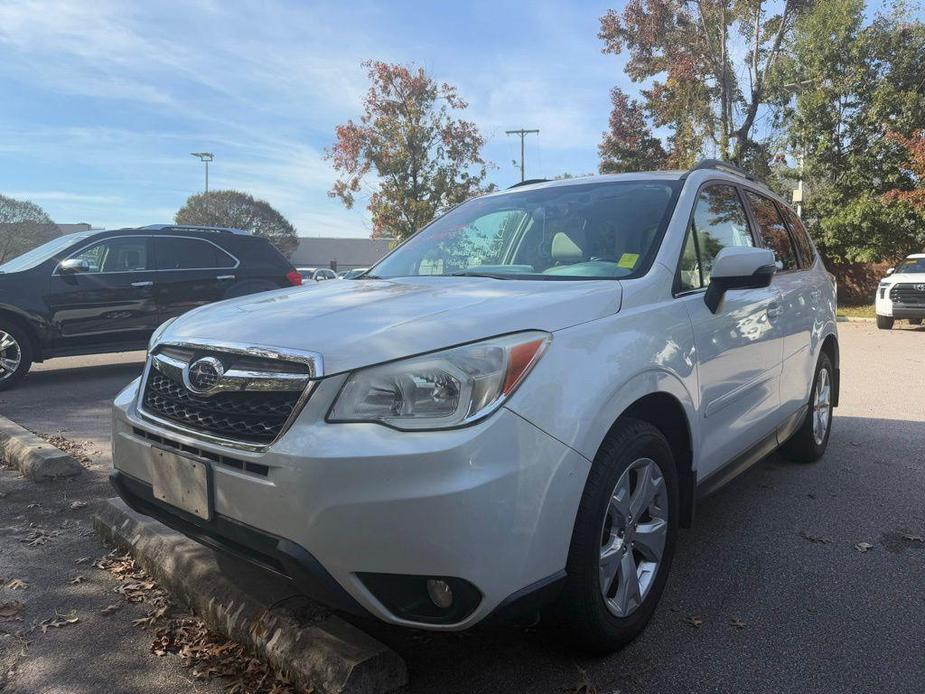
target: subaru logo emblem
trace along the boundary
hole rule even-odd
[[[184,384],[189,391],[200,395],[208,394],[217,384],[224,374],[224,366],[218,359],[211,357],[204,357],[187,364],[182,373]]]
[[[925,292],[925,284],[921,283],[915,285],[915,289],[920,292]]]

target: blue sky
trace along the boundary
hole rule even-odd
[[[527,176],[534,177],[595,171],[596,147],[608,117],[610,86],[625,82],[617,57],[601,55],[597,19],[614,3],[572,2],[549,3],[275,2],[111,2],[107,0],[64,2],[3,0],[0,13],[0,193],[39,202],[57,222],[87,222],[107,228],[169,221],[188,195],[202,189],[202,166],[189,152],[214,151],[209,187],[241,189],[268,200],[291,220],[302,235],[367,236],[370,230],[364,203],[349,211],[326,195],[335,177],[321,153],[332,142],[335,125],[359,114],[367,83],[360,63],[367,58],[420,64],[437,79],[455,84],[470,105],[465,115],[477,123],[487,139],[486,156],[498,165],[491,179],[504,187],[520,177],[511,160],[519,157],[519,140],[503,132],[516,127],[541,128],[540,136],[528,136]]]
[[[359,116],[367,84],[361,61],[370,58],[421,65],[438,80],[455,84],[470,105],[464,116],[476,122],[487,139],[486,157],[498,164],[490,178],[502,188],[518,180],[519,139],[503,132],[516,127],[541,128],[539,136],[528,136],[527,177],[590,173],[597,168],[597,145],[607,124],[610,87],[618,84],[631,93],[638,91],[623,74],[623,57],[602,55],[597,37],[599,16],[625,3],[583,0],[449,3],[400,0],[317,2],[306,0],[219,0],[132,2],[109,0],[0,0],[0,193],[39,202],[57,222],[87,222],[107,228],[170,221],[187,196],[202,189],[202,165],[188,153],[212,150],[211,188],[238,188],[268,200],[290,219],[302,235],[367,236],[370,228],[364,199],[351,211],[327,196],[335,175],[322,155],[339,123]]]

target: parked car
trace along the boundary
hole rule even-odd
[[[353,279],[357,278],[363,274],[368,271],[369,268],[355,268],[344,272],[339,275],[339,279]]]
[[[333,270],[324,268],[305,268],[298,268],[297,270],[305,282],[317,282],[335,279],[337,279],[337,275]]]
[[[144,349],[156,326],[191,309],[218,300],[301,284],[301,276],[268,241],[239,230],[196,226],[154,225],[140,228],[81,232],[56,238],[0,266],[0,390],[13,386],[25,376],[32,363],[55,357]]]
[[[888,330],[892,328],[896,319],[906,319],[913,325],[921,325],[925,314],[925,254],[914,254],[909,256],[895,268],[890,268],[887,272],[888,276],[880,282],[875,299],[876,322],[878,328]]]
[[[764,185],[721,162],[707,161],[688,172],[637,173],[539,183],[476,198],[443,215],[388,255],[359,280],[236,300],[196,311],[163,325],[152,338],[146,370],[114,402],[113,485],[129,506],[191,536],[289,576],[305,592],[334,606],[402,626],[459,631],[484,621],[536,610],[550,602],[579,643],[595,651],[613,650],[642,631],[664,589],[680,528],[692,525],[697,500],[779,447],[792,460],[816,461],[826,450],[840,387],[834,284],[795,213]]]

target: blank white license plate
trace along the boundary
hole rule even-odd
[[[168,504],[206,520],[210,520],[209,489],[209,473],[207,464],[152,446],[152,477],[153,493],[156,498]]]

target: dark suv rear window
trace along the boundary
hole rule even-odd
[[[213,244],[204,240],[189,238],[160,238],[155,238],[155,256],[157,269],[162,270],[230,268],[236,267],[236,261],[230,255]]]

